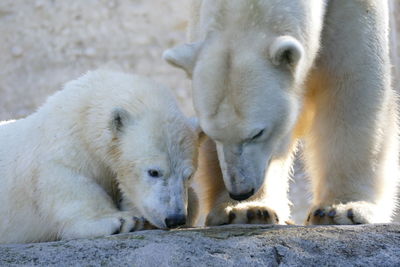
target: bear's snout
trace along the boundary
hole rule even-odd
[[[165,219],[165,223],[168,228],[176,228],[178,227],[186,224],[186,216],[181,214],[176,214],[169,216]]]
[[[235,200],[240,201],[246,200],[247,199],[253,195],[254,193],[254,188],[249,191],[249,192],[241,194],[236,195],[236,194],[229,193],[230,197]]]

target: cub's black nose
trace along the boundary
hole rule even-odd
[[[175,214],[170,216],[165,219],[165,223],[168,228],[175,228],[179,226],[185,225],[186,223],[186,217],[185,215],[181,215]]]
[[[252,190],[246,193],[238,195],[236,195],[229,193],[230,197],[235,200],[240,201],[245,200],[252,196],[254,193],[254,189],[252,189]]]

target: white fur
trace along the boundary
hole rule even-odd
[[[140,216],[144,218],[157,227],[166,228],[164,220],[169,216],[176,214],[186,215],[188,178],[196,169],[197,137],[196,130],[180,111],[171,92],[162,86],[142,77],[110,71],[97,71],[89,73],[78,79],[67,84],[63,90],[50,97],[47,102],[36,112],[26,118],[1,125],[0,130],[0,204],[0,243],[9,242],[31,242],[57,239],[87,237],[110,234],[117,231],[125,232],[140,228]],[[131,204],[128,211],[117,210],[118,191]],[[156,169],[163,173],[163,177],[155,178],[148,175],[148,169]],[[114,121],[118,113],[120,121]]]
[[[244,194],[252,188],[259,191],[256,199],[273,208],[283,220],[289,217],[289,202],[286,195],[289,169],[291,165],[291,154],[299,138],[305,138],[305,153],[308,169],[311,175],[314,198],[311,214],[319,208],[336,209],[337,214],[331,223],[344,223],[343,218],[350,209],[354,214],[355,222],[389,222],[394,210],[398,176],[398,143],[397,106],[390,82],[391,78],[388,45],[388,10],[387,1],[377,0],[355,1],[289,0],[193,0],[189,33],[190,42],[196,45],[196,49],[182,51],[182,45],[166,52],[168,61],[192,74],[194,105],[204,132],[216,141],[219,160],[226,189],[233,194]],[[264,133],[254,141],[250,138],[262,129]],[[232,205],[228,198],[224,205]],[[283,64],[286,57],[290,64]],[[265,163],[272,158],[270,166]]]

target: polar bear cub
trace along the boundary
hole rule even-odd
[[[50,97],[45,105],[28,117],[1,125],[0,130],[0,219],[0,243],[21,242],[31,242],[99,236],[142,229],[146,220],[158,228],[171,228],[185,224],[187,213],[189,180],[196,168],[197,146],[197,127],[181,113],[171,92],[162,86],[142,77],[110,71],[93,71],[74,81],[67,83],[63,90]],[[116,201],[123,198],[123,211],[117,208]]]

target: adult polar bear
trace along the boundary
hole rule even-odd
[[[50,97],[46,104],[35,113],[23,119],[2,124],[0,128],[0,218],[0,243],[33,242],[97,236],[142,229],[144,225],[143,217],[159,228],[172,228],[185,223],[188,203],[188,180],[197,166],[197,127],[184,117],[168,89],[143,77],[110,71],[95,71],[67,84],[63,90]],[[121,197],[122,201],[119,210],[116,204]]]
[[[391,83],[388,37],[388,2],[383,0],[218,0],[195,0],[192,4],[190,31],[190,43],[166,51],[163,56],[168,62],[185,70],[193,79],[194,106],[204,132],[215,141],[224,183],[203,178],[206,187],[217,188],[207,192],[211,210],[207,218],[207,224],[259,222],[282,223],[289,218],[288,179],[292,153],[299,138],[305,138],[304,152],[307,168],[312,179],[313,202],[306,224],[347,224],[389,222],[394,211],[398,171],[397,109]],[[237,203],[230,200],[226,191],[236,200],[251,199],[247,202]],[[219,170],[207,170],[213,171],[216,176]]]

